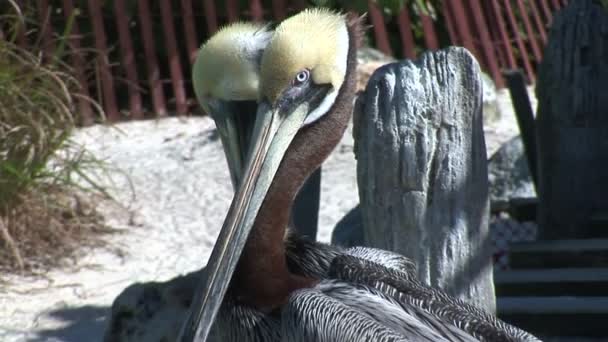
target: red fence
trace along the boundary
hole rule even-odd
[[[51,27],[63,27],[49,23],[65,21],[77,11],[81,13],[74,23],[69,40],[72,53],[69,60],[82,87],[83,95],[91,95],[102,103],[108,118],[112,121],[128,118],[141,119],[148,113],[152,116],[165,116],[169,113],[186,114],[194,107],[193,93],[190,86],[190,70],[199,45],[220,26],[236,20],[279,20],[306,7],[307,1],[274,0],[270,1],[251,0],[246,8],[241,8],[238,0],[215,1],[169,0],[115,0],[102,7],[101,2],[94,0],[70,0],[54,1],[43,0],[35,2],[42,25],[41,35],[46,53],[52,54],[54,45]],[[547,39],[547,31],[554,12],[567,4],[567,0],[444,0],[438,14],[415,11],[405,8],[394,15],[385,15],[373,0],[369,0],[367,21],[373,26],[370,33],[374,46],[385,53],[400,58],[415,58],[420,51],[437,49],[445,45],[458,45],[466,47],[476,56],[483,69],[491,75],[498,87],[504,87],[501,69],[523,69],[529,80],[534,81],[536,67],[542,58],[542,51]],[[90,104],[83,100],[78,104],[84,125],[94,121]],[[19,34],[18,44],[28,45],[27,38]]]

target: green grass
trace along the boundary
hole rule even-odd
[[[5,39],[0,40],[0,269],[26,270],[53,263],[69,254],[84,241],[89,241],[89,233],[100,230],[103,225],[103,219],[92,210],[80,211],[86,199],[80,195],[87,189],[90,195],[106,192],[87,175],[104,167],[105,165],[72,140],[72,134],[75,128],[75,102],[83,98],[78,95],[80,86],[72,75],[72,71],[63,61],[69,53],[65,43],[71,29],[71,19],[67,24],[64,33],[55,39],[56,47],[52,56],[44,55],[41,48],[35,45],[23,48],[16,44],[16,38],[28,15],[21,11],[14,1],[9,0],[13,12],[0,17],[0,22],[11,23],[4,26]],[[37,34],[34,24],[28,23],[28,34]],[[92,99],[86,99],[98,108]],[[39,43],[41,39],[28,39]]]
[[[39,58],[9,42],[3,40],[0,44],[0,93],[4,95],[0,97],[0,189],[0,206],[10,206],[16,195],[26,190],[40,181],[52,181],[56,174],[47,170],[46,166],[50,158],[54,156],[58,150],[64,146],[74,127],[73,114],[73,101],[70,90],[73,86],[70,76],[52,65],[43,65]]]

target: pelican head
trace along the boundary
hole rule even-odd
[[[232,24],[221,29],[200,47],[194,66],[192,76],[195,93],[198,101],[205,111],[213,118],[216,123],[226,155],[233,185],[236,188],[244,166],[244,160],[252,128],[257,105],[259,81],[259,71],[262,54],[272,35],[267,26],[257,24],[240,22]]]
[[[207,335],[234,273],[237,264],[246,244],[248,249],[253,247],[246,243],[251,231],[255,229],[255,235],[263,234],[262,227],[254,223],[264,215],[272,215],[277,208],[269,208],[273,195],[292,200],[297,190],[314,169],[318,167],[340,140],[351,114],[355,87],[356,48],[358,37],[358,23],[344,15],[323,9],[308,9],[285,20],[277,27],[262,55],[260,67],[257,111],[244,173],[207,266],[207,276],[194,300],[190,318],[185,327],[188,331],[196,330],[198,338],[204,339]],[[260,209],[265,201],[263,213]]]

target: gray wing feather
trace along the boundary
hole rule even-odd
[[[415,277],[417,271],[415,263],[408,258],[396,253],[379,249],[367,247],[353,247],[347,249],[344,254],[350,255],[362,259],[367,260],[391,269],[413,275]]]
[[[365,285],[349,284],[337,281],[335,281],[325,288],[321,287],[322,290],[333,298],[338,299],[351,307],[364,313],[408,338],[420,338],[420,336],[436,341],[445,341],[478,342],[474,338],[458,329],[450,326],[446,326],[440,320],[417,307],[409,305],[404,305],[376,288]]]
[[[388,268],[416,276],[416,267],[414,262],[407,258],[399,254],[392,252],[374,248],[364,247],[354,247],[346,249],[333,245],[329,245],[315,241],[312,241],[294,234],[289,231],[286,240],[286,251],[287,261],[291,271],[298,274],[320,278],[326,278],[329,267],[334,258],[340,255],[349,255],[376,263]]]
[[[449,296],[440,290],[424,285],[411,274],[386,267],[371,261],[347,255],[342,255],[335,258],[330,266],[329,277],[352,283],[365,284],[377,289],[401,303],[406,307],[417,307],[436,319],[427,323],[434,324],[438,318],[441,323],[435,328],[446,327],[452,332],[456,331],[450,327],[455,327],[482,341],[541,341],[534,336],[518,328],[508,324],[480,309],[461,300]]]
[[[427,342],[434,341],[438,342],[447,341],[419,322],[412,316],[401,310],[396,310],[398,304],[381,296],[376,296],[373,290],[354,287],[345,283],[329,281],[324,281],[314,288],[297,291],[290,298],[281,315],[283,341],[297,342],[312,341],[320,342],[351,341],[399,342],[414,341]]]

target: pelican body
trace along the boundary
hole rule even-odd
[[[262,54],[259,77],[257,113],[244,169],[238,181],[238,188],[192,304],[190,315],[182,330],[181,341],[205,341],[210,335],[224,341],[526,341],[539,341],[535,337],[441,291],[422,284],[415,276],[415,266],[406,258],[391,252],[361,247],[345,249],[309,241],[287,231],[291,207],[298,190],[305,180],[323,161],[335,146],[346,129],[352,110],[355,88],[356,51],[362,33],[360,19],[321,9],[309,9],[285,20],[277,27]]]

